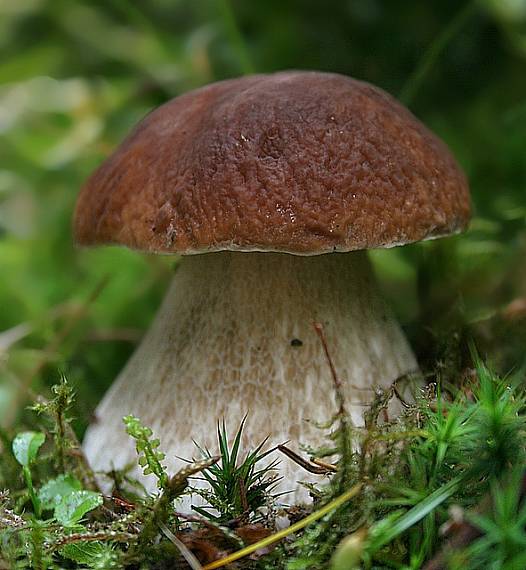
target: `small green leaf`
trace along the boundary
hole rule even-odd
[[[43,509],[51,510],[57,507],[62,500],[73,492],[81,490],[81,483],[73,476],[69,474],[63,474],[46,482],[41,488],[38,494]]]
[[[84,490],[73,491],[62,499],[55,508],[54,514],[58,522],[65,526],[72,526],[79,522],[85,514],[101,505],[103,501],[102,494]]]
[[[70,544],[63,547],[60,552],[63,556],[72,560],[78,563],[92,567],[92,563],[109,551],[110,553],[112,548],[100,542],[84,542],[86,543]]]
[[[45,440],[45,435],[40,432],[27,431],[18,434],[13,441],[12,446],[12,450],[15,457],[19,464],[27,468],[35,459],[38,453],[39,448],[42,446]]]

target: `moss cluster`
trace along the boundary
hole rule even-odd
[[[240,450],[241,429],[230,449],[224,429],[218,429],[218,457],[203,449],[203,460],[170,477],[162,466],[162,445],[137,418],[125,418],[128,434],[136,440],[139,465],[158,480],[159,493],[147,497],[134,493],[125,473],[114,473],[115,490],[112,496],[102,495],[70,428],[69,410],[73,401],[72,390],[64,379],[53,390],[53,399],[35,404],[38,430],[2,433],[4,449],[0,463],[0,484],[7,489],[0,496],[1,563],[8,568],[195,568],[220,567],[219,559],[263,538],[265,545],[235,562],[239,568],[343,568],[346,563],[365,568],[423,568],[440,558],[443,568],[474,568],[489,567],[506,568],[522,559],[526,536],[522,502],[526,420],[525,394],[518,375],[501,380],[475,356],[472,368],[465,369],[454,393],[437,377],[414,404],[408,404],[401,417],[387,422],[383,412],[390,396],[381,394],[371,408],[365,428],[354,428],[345,416],[345,402],[329,428],[331,448],[322,451],[339,457],[330,482],[311,487],[313,502],[298,513],[298,507],[285,507],[271,491],[280,466],[258,469],[261,450]],[[209,501],[210,509],[197,508],[195,516],[181,515],[177,510],[177,498],[190,491],[189,481],[199,472],[210,485],[201,495]],[[271,547],[278,517],[287,517],[293,528]],[[473,530],[471,539],[454,547],[455,525]],[[299,521],[308,516],[306,528]]]

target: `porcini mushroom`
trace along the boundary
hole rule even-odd
[[[119,468],[134,460],[135,448],[123,429],[122,416],[136,414],[160,437],[170,470],[175,470],[176,458],[198,456],[193,440],[214,451],[217,421],[223,419],[232,435],[245,415],[244,445],[251,448],[268,435],[270,446],[288,441],[318,446],[325,435],[315,423],[330,420],[337,408],[323,350],[311,323],[321,321],[354,423],[363,424],[363,412],[379,389],[388,389],[396,379],[418,368],[405,337],[381,297],[365,249],[397,246],[462,231],[470,220],[470,202],[466,179],[446,146],[399,103],[377,87],[336,74],[296,71],[251,76],[215,83],[176,98],[149,114],[86,183],[79,197],[75,215],[75,237],[81,245],[120,244],[146,252],[183,255],[165,299],[148,333],[95,412],[97,420],[89,429],[83,445],[88,458],[96,470]],[[298,489],[296,481],[305,479],[305,472],[292,462],[282,462],[283,489]]]

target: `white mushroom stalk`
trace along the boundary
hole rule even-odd
[[[96,420],[89,429],[84,442],[84,449],[92,466],[99,471],[121,468],[136,461],[134,443],[125,432],[122,417],[128,414],[137,415],[160,439],[169,472],[173,473],[184,464],[179,458],[201,458],[194,441],[217,453],[216,429],[218,421],[224,420],[232,438],[246,414],[242,443],[245,452],[253,449],[268,435],[268,447],[288,441],[291,448],[299,451],[301,444],[313,447],[327,445],[328,432],[317,425],[328,422],[338,411],[330,371],[320,342],[313,327],[313,321],[322,323],[335,367],[342,382],[348,410],[355,425],[363,425],[363,411],[374,401],[376,391],[390,388],[395,380],[417,368],[414,356],[403,334],[382,299],[365,251],[304,257],[280,253],[219,252],[184,257],[154,322],[142,342],[97,409]],[[285,499],[290,501],[306,499],[306,492],[297,482],[314,478],[287,458],[282,458],[278,473],[283,477],[278,491],[292,491]],[[150,490],[155,487],[155,477],[142,477],[138,469],[135,473]]]

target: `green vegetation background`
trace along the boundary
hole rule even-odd
[[[475,216],[469,233],[459,237],[372,253],[380,278],[425,367],[439,360],[446,374],[448,361],[462,361],[463,338],[474,337],[481,354],[503,374],[526,365],[526,262],[526,4],[523,0],[433,1],[347,0],[146,0],[142,1],[2,0],[0,10],[0,427],[10,429],[20,422],[33,392],[46,392],[63,372],[77,391],[77,429],[82,430],[99,398],[122,366],[151,319],[169,279],[174,259],[150,257],[118,248],[79,250],[72,243],[70,221],[78,189],[92,170],[110,153],[135,123],[153,107],[185,91],[216,80],[251,72],[268,72],[289,68],[334,71],[369,81],[399,97],[450,146],[470,178]]]

